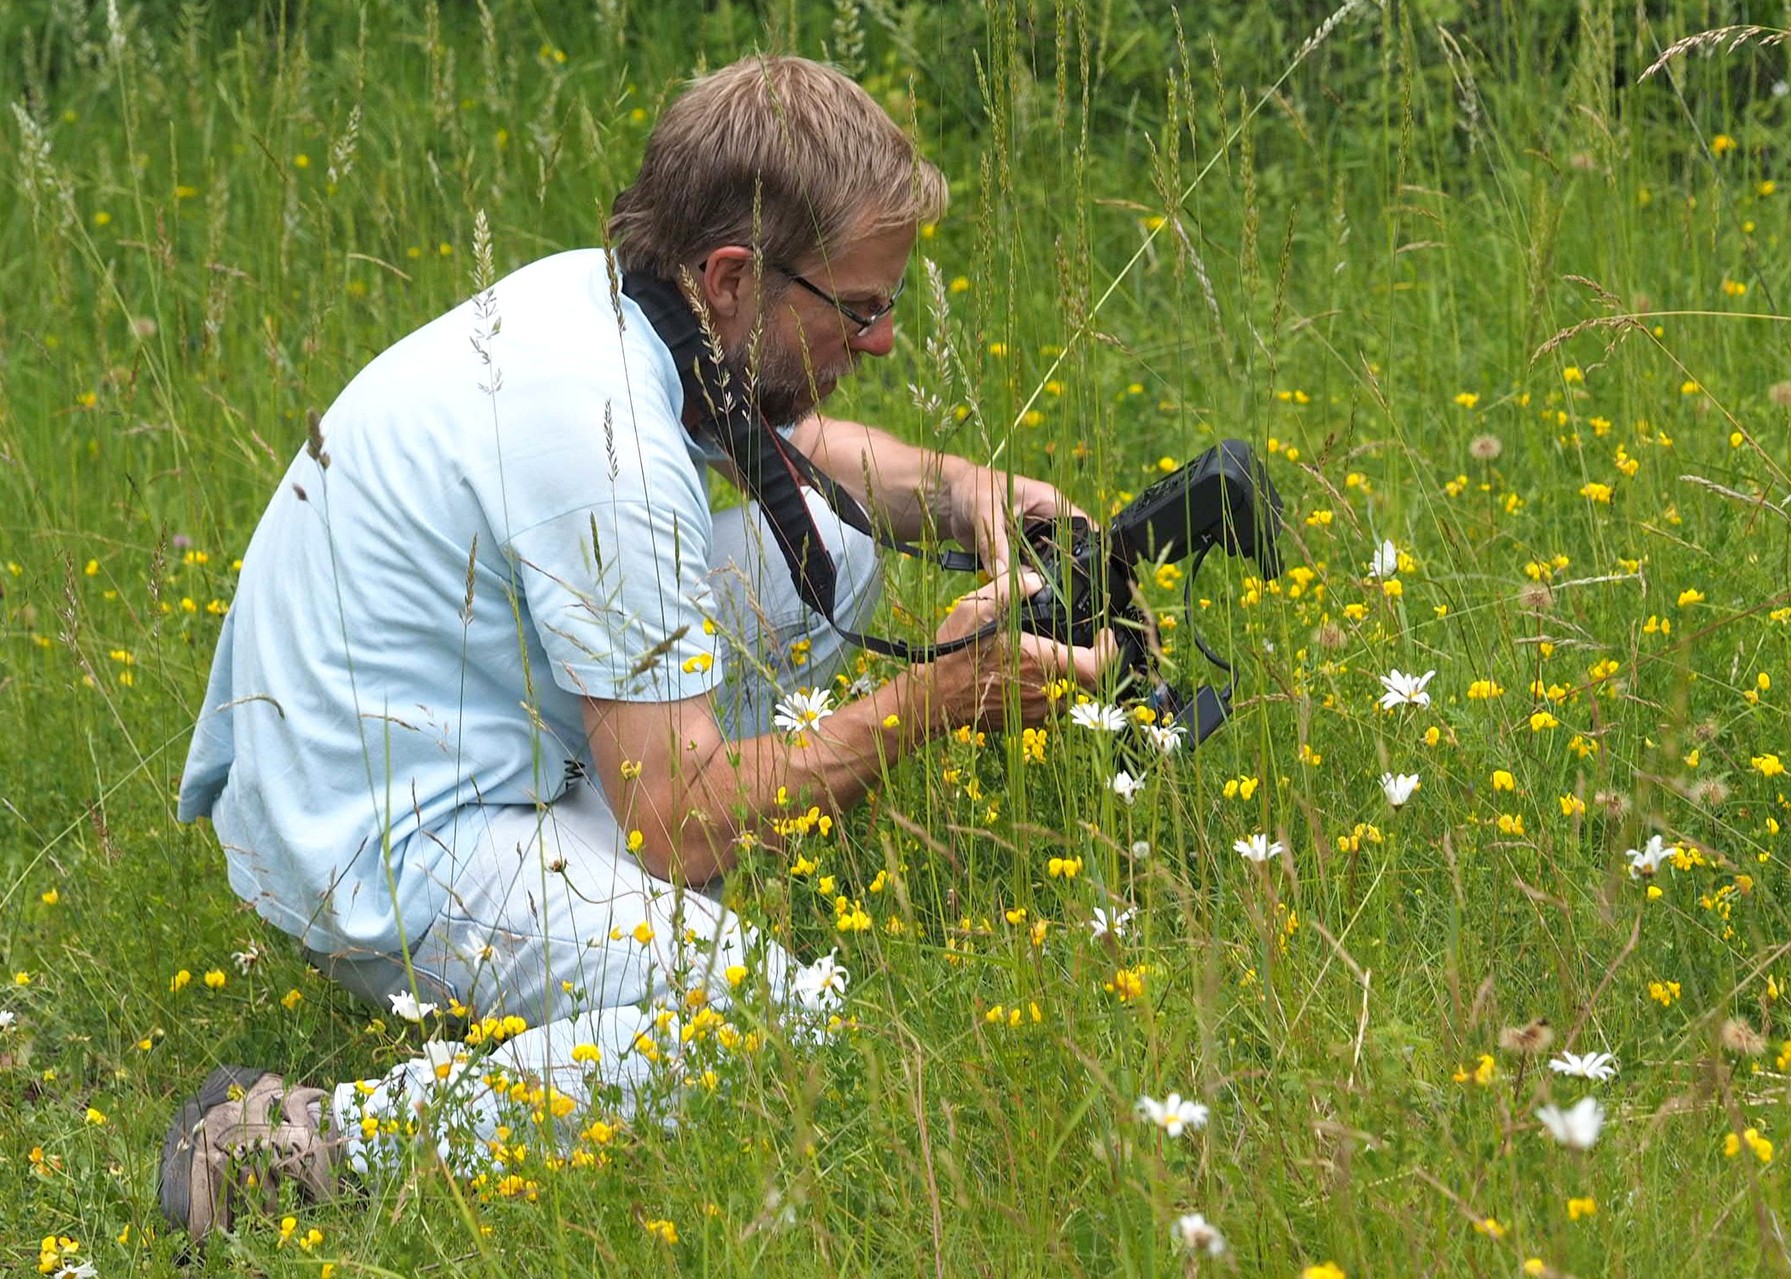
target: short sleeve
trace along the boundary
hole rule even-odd
[[[719,681],[708,565],[711,526],[707,510],[687,510],[672,503],[617,499],[565,513],[528,529],[510,540],[528,609],[558,687],[582,697],[624,701],[672,701],[709,693]]]

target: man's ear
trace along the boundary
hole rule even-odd
[[[755,277],[755,255],[751,249],[738,245],[721,247],[711,250],[699,268],[698,277],[705,301],[718,322],[730,322],[754,313],[757,296],[757,281]]]

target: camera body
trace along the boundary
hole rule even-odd
[[[1265,580],[1279,576],[1280,563],[1276,542],[1283,503],[1259,460],[1242,440],[1226,440],[1146,489],[1101,530],[1080,518],[1036,522],[1025,529],[1028,562],[1046,581],[1021,607],[1021,629],[1073,645],[1088,646],[1102,629],[1112,626],[1125,668],[1153,680],[1150,700],[1163,715],[1173,718],[1186,700],[1154,676],[1134,573],[1137,562],[1171,563],[1221,547],[1227,554],[1253,557]],[[1201,738],[1209,732],[1205,702],[1230,696],[1202,688]]]

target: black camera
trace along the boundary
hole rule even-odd
[[[1281,572],[1276,544],[1283,502],[1258,459],[1243,441],[1225,440],[1190,463],[1150,486],[1101,530],[1080,518],[1032,523],[1026,530],[1027,561],[1046,582],[1020,609],[1021,629],[1077,646],[1090,645],[1101,629],[1112,627],[1125,671],[1146,683],[1148,701],[1162,722],[1181,723],[1201,742],[1228,716],[1235,679],[1224,691],[1202,686],[1195,695],[1195,724],[1186,724],[1188,699],[1159,676],[1134,570],[1138,562],[1173,563],[1192,555],[1197,558],[1187,577],[1190,587],[1202,560],[1214,548],[1253,558],[1266,581]],[[1229,673],[1232,669],[1196,636],[1201,652]]]

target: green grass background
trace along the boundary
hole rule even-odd
[[[1786,731],[1791,370],[1787,322],[1787,48],[1763,41],[1642,74],[1677,37],[1737,21],[1791,27],[1780,3],[1363,4],[1302,51],[1329,13],[1307,5],[1100,3],[452,4],[335,0],[265,6],[24,0],[0,21],[0,610],[0,1010],[0,1266],[31,1272],[43,1235],[69,1235],[103,1275],[170,1273],[178,1250],[154,1210],[154,1163],[172,1106],[218,1061],[252,1061],[318,1081],[378,1072],[415,1047],[328,987],[229,893],[211,833],[175,825],[172,798],[236,559],[305,425],[371,355],[473,290],[472,220],[488,215],[498,270],[596,239],[661,105],[688,74],[763,47],[831,57],[858,75],[951,177],[953,209],[917,246],[940,270],[950,313],[928,305],[918,264],[895,354],[841,389],[839,411],[1048,478],[1103,511],[1223,436],[1252,441],[1288,502],[1283,580],[1263,588],[1233,562],[1207,567],[1195,622],[1243,661],[1240,715],[1203,749],[1159,766],[1133,808],[1111,794],[1112,746],[1060,723],[1035,763],[1015,735],[943,744],[892,771],[875,804],[802,847],[818,875],[764,855],[738,877],[741,908],[811,957],[839,945],[856,1025],[825,1050],[728,1055],[677,1126],[626,1128],[597,1169],[526,1164],[531,1195],[457,1183],[426,1158],[352,1202],[300,1215],[324,1240],[305,1251],[268,1224],[210,1250],[213,1274],[789,1273],[1173,1274],[1175,1215],[1203,1211],[1233,1244],[1206,1272],[1291,1276],[1329,1259],[1350,1276],[1538,1273],[1743,1275],[1789,1272],[1783,1162],[1723,1153],[1729,1133],[1786,1141],[1786,786],[1756,761],[1791,752]],[[1543,1016],[1572,1048],[1617,1053],[1617,1081],[1581,1087],[1498,1047],[1499,1031]],[[1612,1113],[1593,1151],[1557,1149],[1531,1116],[1594,1090]],[[1212,1105],[1206,1132],[1169,1142],[1132,1118],[1135,1098],[1176,1090]],[[965,584],[900,568],[889,626],[929,617]],[[1690,851],[1651,899],[1622,856],[1655,832]],[[1436,669],[1429,710],[1377,711],[1381,672]],[[1230,844],[1261,829],[1287,842],[1292,865],[1256,874]],[[1411,556],[1395,598],[1365,573],[1382,537]],[[1135,930],[1113,947],[1090,943],[1087,918],[1135,902]],[[866,907],[877,927],[841,936],[820,874]],[[1394,815],[1376,785],[1382,770],[1421,773],[1423,789]],[[1757,1057],[1718,1043],[1730,1017],[1765,1039]],[[1140,998],[1112,994],[1116,969],[1143,969]],[[1050,857],[1084,859],[1073,881],[1048,874]]]

